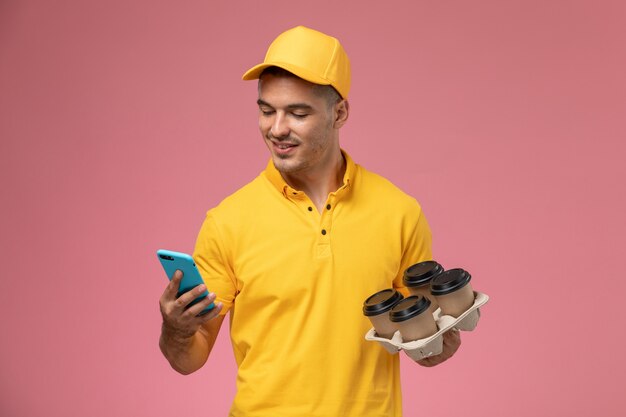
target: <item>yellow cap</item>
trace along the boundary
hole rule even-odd
[[[307,81],[316,84],[333,86],[343,98],[347,98],[350,87],[350,64],[347,54],[337,39],[315,30],[302,26],[298,26],[282,33],[271,43],[266,54],[264,62],[251,68],[242,76],[243,80],[258,79],[265,68],[276,66],[284,69]]]

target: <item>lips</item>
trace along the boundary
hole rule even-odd
[[[286,142],[281,142],[271,141],[275,154],[279,155],[280,156],[286,156],[290,154],[298,145],[298,144]]]
[[[293,144],[281,143],[274,143],[274,146],[278,147],[280,149],[287,149],[293,147],[298,145]]]

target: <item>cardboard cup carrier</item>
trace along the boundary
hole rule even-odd
[[[371,320],[374,327],[366,333],[365,340],[375,341],[382,345],[389,353],[394,354],[401,350],[414,360],[418,360],[441,353],[443,349],[443,334],[452,329],[471,331],[475,329],[480,317],[480,308],[490,299],[486,294],[474,291],[470,285],[471,275],[460,267],[446,271],[433,260],[411,266],[405,273],[405,279],[418,276],[414,282],[425,279],[429,282],[430,294],[426,297],[422,287],[418,294],[404,298],[394,289],[383,290],[369,297],[364,303],[363,312]],[[433,302],[438,303],[438,307],[433,312],[432,307]],[[415,294],[411,286],[407,285],[411,293]]]

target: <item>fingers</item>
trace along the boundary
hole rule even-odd
[[[417,361],[416,361],[418,364],[424,367],[430,367],[435,366],[435,362],[434,364],[431,358],[425,358]]]
[[[193,317],[197,317],[202,318],[202,322],[206,321],[207,315],[209,320],[218,314],[214,314],[215,309],[216,311],[217,305],[207,312],[203,314],[202,312],[210,305],[215,301],[216,297],[216,293],[209,293],[206,297],[199,302],[190,307],[185,310],[184,314],[189,315]]]
[[[461,343],[460,331],[457,329],[452,329],[443,334],[443,341],[444,345],[447,349],[447,350],[451,352],[450,357],[460,347]]]
[[[172,310],[182,310],[187,305],[185,304],[180,308],[177,307],[177,296],[183,274],[180,270],[176,270],[172,278],[166,287],[159,301],[161,311],[164,316],[169,315]]]
[[[166,288],[161,298],[170,299],[176,299],[176,295],[178,292],[183,275],[182,271],[176,270],[172,278]]]
[[[216,305],[208,312],[208,313],[200,315],[195,315],[196,319],[199,323],[201,325],[215,318],[219,315],[223,308],[223,304],[219,302],[214,304]],[[207,305],[211,303],[209,301],[209,303]],[[195,305],[192,307],[196,307]],[[198,305],[200,304],[199,302]]]
[[[205,285],[201,284],[172,301],[166,302],[162,309],[163,315],[169,319],[180,320],[186,322],[193,321],[192,319],[198,316],[203,318],[200,322],[202,323],[215,317],[221,308],[215,314],[216,306],[206,313],[201,314],[208,306],[216,300],[216,293],[210,293],[201,300],[190,306],[198,297],[203,295],[207,290]]]
[[[183,274],[180,270],[177,270],[164,291],[159,302],[162,314],[167,321],[170,321],[176,317],[173,317],[182,315],[187,307],[197,298],[207,292],[207,289],[205,285],[201,284],[186,292],[178,297],[178,294]]]
[[[455,354],[459,347],[461,343],[461,339],[459,330],[455,329],[451,329],[443,334],[443,349],[441,353],[427,358],[422,359],[417,361],[418,364],[425,367],[432,367],[444,362],[450,358]]]
[[[204,293],[205,293],[207,289],[203,283],[197,286],[181,295],[175,301],[175,306],[176,310],[182,310],[186,309],[189,304]]]

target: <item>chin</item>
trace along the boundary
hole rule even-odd
[[[278,171],[282,173],[291,173],[296,172],[300,170],[300,165],[296,163],[292,163],[289,160],[280,158],[275,156],[273,159],[274,163],[275,166]]]

